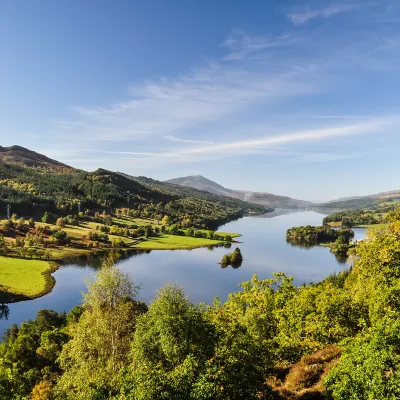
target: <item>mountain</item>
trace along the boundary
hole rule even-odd
[[[137,177],[131,176],[126,174],[120,173],[122,175],[152,189],[156,189],[162,192],[169,193],[182,197],[187,197],[205,200],[208,201],[220,203],[230,207],[238,207],[246,209],[248,213],[264,213],[273,211],[273,208],[261,205],[257,205],[232,197],[218,193],[214,193],[201,189],[194,188],[189,186],[184,186],[177,184],[164,181],[164,182],[141,176]]]
[[[264,206],[275,208],[279,208],[294,209],[311,207],[313,204],[310,202],[264,192],[255,192],[229,189],[224,187],[223,186],[200,175],[188,176],[168,180],[165,182],[208,191],[215,194],[227,196],[244,201]]]
[[[14,164],[15,165],[33,167],[40,167],[55,171],[65,172],[74,170],[74,168],[57,161],[49,158],[43,155],[33,151],[20,146],[15,145],[10,147],[4,147],[0,146],[0,163]]]
[[[204,177],[200,175],[191,176],[183,177],[167,180],[166,182],[174,184],[193,188],[206,191],[214,194],[234,197],[236,196],[231,196],[236,192],[226,188],[219,184]]]

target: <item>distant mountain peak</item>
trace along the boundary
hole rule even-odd
[[[165,182],[207,191],[214,194],[227,196],[260,205],[278,208],[308,208],[312,203],[300,200],[293,199],[289,197],[276,195],[270,193],[235,190],[229,189],[201,175],[190,175],[192,176],[181,177],[168,180]]]

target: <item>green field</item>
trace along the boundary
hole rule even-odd
[[[48,292],[54,284],[54,279],[50,276],[53,269],[53,265],[46,261],[32,260],[6,257],[0,256],[0,301],[28,299],[38,297]]]
[[[387,224],[381,223],[382,224],[377,224],[363,225],[359,225],[353,227],[355,228],[366,228],[375,229],[379,229],[383,228],[387,226]]]
[[[182,236],[169,235],[165,234],[157,237],[153,237],[143,241],[135,246],[135,247],[143,249],[156,250],[168,250],[189,249],[208,246],[213,245],[220,243],[219,241],[201,238],[197,238]]]

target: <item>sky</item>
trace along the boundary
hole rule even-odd
[[[398,189],[399,185],[400,111],[400,1],[396,0],[239,0],[112,0],[41,0],[29,1],[13,0],[0,2],[0,146],[21,145],[78,168],[91,171],[101,168],[162,180],[189,175],[202,175],[229,188],[273,193],[313,201],[321,201]]]

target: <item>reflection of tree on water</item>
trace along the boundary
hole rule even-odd
[[[231,248],[232,244],[228,242],[224,243],[221,243],[209,245],[207,247],[208,250],[212,251],[217,248]]]
[[[341,264],[347,264],[347,263],[349,259],[349,258],[346,254],[336,253],[334,254],[337,261]]]
[[[8,320],[9,314],[10,314],[10,310],[8,305],[3,303],[3,304],[0,305],[0,320]]]
[[[84,256],[78,256],[69,258],[68,260],[61,263],[61,265],[69,265],[73,264],[74,267],[80,267],[85,268],[89,266],[95,269],[100,267],[104,258],[105,253],[101,253],[97,254],[92,254]],[[131,257],[135,257],[151,253],[151,250],[137,250],[139,249],[131,250],[119,249],[108,254],[113,255],[111,256],[115,257],[116,262],[122,261]]]

